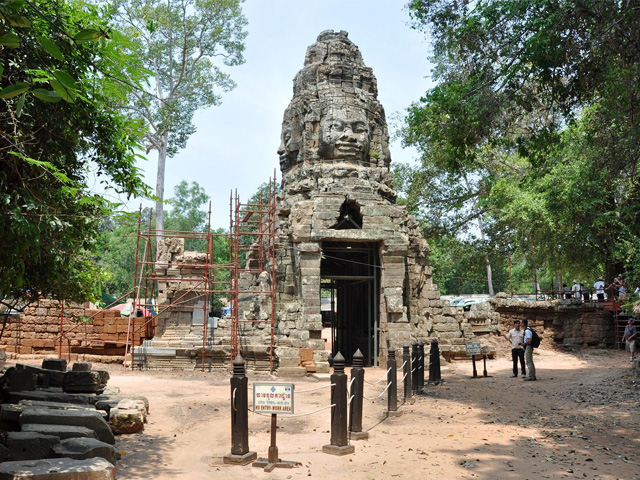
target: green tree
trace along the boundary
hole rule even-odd
[[[636,241],[640,230],[635,219],[638,213],[640,134],[634,108],[640,98],[637,86],[640,74],[640,41],[635,34],[640,24],[636,3],[562,0],[514,0],[466,2],[415,0],[409,4],[414,26],[429,33],[434,43],[435,77],[440,83],[410,108],[405,141],[420,148],[424,160],[452,174],[488,180],[478,204],[488,213],[487,232],[492,245],[509,244],[509,251],[522,255],[532,271],[543,268],[590,273],[606,271],[609,278],[630,262],[628,254],[621,252],[620,244]],[[483,173],[487,151],[497,152],[496,157],[510,167],[497,175],[490,169]]]
[[[93,258],[103,215],[114,207],[90,192],[87,172],[92,169],[106,186],[126,195],[145,194],[146,189],[137,168],[135,150],[144,132],[138,123],[112,109],[113,101],[135,87],[136,70],[129,67],[124,50],[126,39],[116,31],[107,29],[108,18],[103,11],[79,1],[55,2],[30,2],[11,0],[0,2],[0,238],[2,254],[0,258],[0,303],[9,308],[25,304],[43,296],[78,301],[97,298],[102,275]]]
[[[241,11],[241,0],[112,0],[111,4],[117,13],[118,25],[132,38],[139,61],[149,72],[148,88],[143,92],[135,91],[127,108],[133,117],[143,120],[149,127],[146,139],[146,151],[158,151],[158,163],[156,189],[156,224],[159,231],[164,230],[164,214],[163,210],[165,165],[167,157],[172,157],[185,146],[189,137],[196,129],[193,120],[194,113],[199,109],[220,104],[219,91],[229,91],[236,85],[221,67],[238,65],[244,62],[243,56],[246,20]]]

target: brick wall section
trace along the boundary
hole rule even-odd
[[[63,329],[65,333],[62,343],[62,354],[68,353],[102,355],[122,355],[127,338],[128,324],[128,317],[121,317],[119,311],[93,309],[86,305],[64,303]],[[61,311],[59,302],[54,300],[40,300],[39,302],[26,308],[23,314],[9,317],[0,345],[9,353],[28,354],[57,354],[59,350],[60,317]],[[135,344],[140,345],[143,339],[148,337],[152,327],[139,329],[144,320],[139,318],[136,323]],[[90,321],[83,321],[78,317],[89,317]]]
[[[495,311],[500,314],[499,322],[503,333],[512,328],[514,319],[529,318],[529,326],[533,328],[541,338],[545,346],[557,345],[562,346],[594,346],[604,348],[609,348],[615,346],[615,328],[612,313],[596,303],[583,303],[579,300],[543,301],[532,302],[498,298],[494,298],[489,301]]]

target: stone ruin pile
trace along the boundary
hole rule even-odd
[[[0,477],[9,479],[18,478],[48,478],[57,471],[64,471],[70,476],[65,478],[115,479],[115,465],[120,456],[115,444],[114,434],[133,433],[142,430],[148,411],[148,401],[142,396],[120,394],[119,390],[106,387],[109,377],[108,371],[93,370],[89,362],[75,362],[69,371],[65,359],[44,359],[41,368],[19,364],[9,368],[0,380]]]

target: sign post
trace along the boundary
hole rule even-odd
[[[263,467],[265,472],[270,472],[277,468],[292,468],[300,464],[299,462],[285,461],[279,459],[278,450],[276,443],[277,419],[277,414],[294,414],[294,383],[266,382],[254,382],[253,387],[253,408],[255,413],[271,413],[271,442],[268,452],[268,459],[261,458],[252,464],[255,467]]]
[[[482,355],[481,343],[471,343],[465,345],[466,349],[466,354],[471,355],[472,359],[473,371],[473,378],[478,378],[476,364],[475,355]]]
[[[473,370],[473,378],[485,378],[489,377],[487,373],[486,364],[486,355],[482,351],[482,347],[480,343],[471,343],[466,345],[466,354],[472,356]],[[481,355],[483,360],[483,377],[479,377],[477,373],[476,362],[475,355]]]

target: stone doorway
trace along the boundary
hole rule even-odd
[[[321,297],[330,299],[331,310],[323,315],[323,322],[326,327],[331,329],[330,340],[332,357],[339,351],[346,358],[347,364],[351,364],[352,356],[358,348],[364,356],[365,367],[378,365],[379,337],[379,292],[380,276],[379,245],[374,242],[342,242],[324,241],[321,246],[322,250],[321,269]]]

